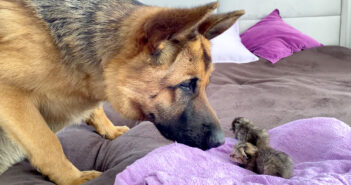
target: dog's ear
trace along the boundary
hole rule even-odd
[[[235,11],[227,13],[219,14],[215,14],[210,16],[205,20],[201,23],[198,29],[200,34],[202,34],[209,40],[217,36],[225,31],[235,23],[237,19],[245,13],[245,11],[243,10],[237,10],[239,11]]]
[[[155,52],[163,40],[171,39],[179,34],[192,30],[195,28],[210,15],[212,11],[216,9],[219,3],[211,3],[206,5],[188,9],[165,9],[158,12],[154,15],[147,19],[143,27],[143,33],[141,38],[141,42],[147,45],[151,53]]]

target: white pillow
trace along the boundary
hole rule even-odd
[[[257,57],[253,54],[242,44],[239,33],[239,27],[237,22],[227,30],[218,36],[212,39],[211,42],[212,45],[211,50],[212,59],[213,63],[246,63],[253,62],[258,60],[258,57]]]

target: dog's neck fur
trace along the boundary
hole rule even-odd
[[[38,16],[44,20],[51,32],[52,36],[60,51],[63,58],[63,62],[76,69],[89,67],[102,67],[101,63],[105,63],[118,52],[118,47],[120,47],[122,42],[121,38],[118,34],[120,24],[124,17],[126,17],[136,8],[142,4],[132,0],[86,0],[82,2],[79,0],[60,0],[56,1],[38,0],[28,0],[30,4],[33,3]]]

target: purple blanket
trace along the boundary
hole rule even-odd
[[[351,184],[351,128],[341,121],[331,118],[310,118],[291,122],[268,131],[271,137],[271,146],[277,149],[285,152],[291,156],[294,162],[294,170],[292,179],[285,179],[277,177],[264,175],[259,175],[235,165],[230,160],[229,156],[236,139],[227,138],[225,144],[217,148],[206,151],[201,150],[176,143],[159,148],[151,152],[128,167],[116,177],[115,185],[138,185],[145,184],[156,185],[160,184],[175,185],[185,184],[198,185],[222,185],[245,184],[288,184],[305,185],[321,184],[326,185]]]

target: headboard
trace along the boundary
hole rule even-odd
[[[275,9],[278,8],[283,19],[289,24],[304,33],[314,38],[325,45],[338,45],[351,47],[351,0],[217,0],[219,2],[219,6],[216,12],[221,13],[239,9],[243,9],[247,12],[239,21],[240,32],[242,32],[257,22]],[[191,7],[216,1],[216,0],[139,0],[143,3],[151,5],[174,7]]]

